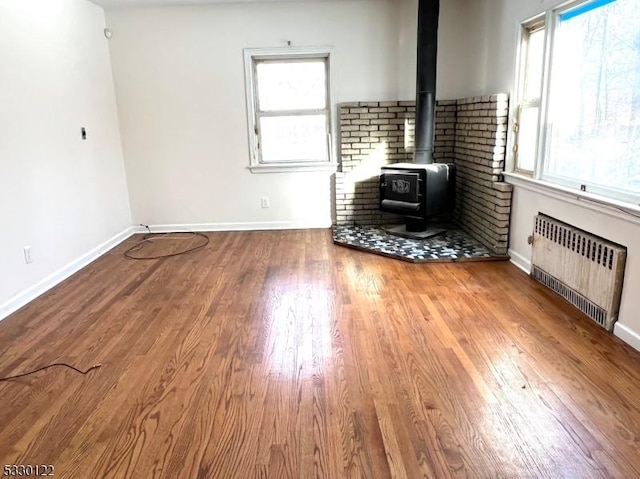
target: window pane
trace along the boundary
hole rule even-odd
[[[640,192],[640,27],[640,11],[637,0],[618,0],[591,10],[584,5],[560,15],[554,46],[549,119],[551,128],[550,157],[545,169],[547,173],[593,184],[631,191]]]
[[[524,88],[524,100],[530,100],[535,99],[540,97],[541,91],[543,63],[544,47],[544,41],[545,29],[539,29],[529,34],[528,39],[528,43],[526,59],[526,68]]]
[[[327,115],[306,115],[304,116],[261,117],[260,122],[260,129],[262,145],[262,161],[266,163],[271,162],[294,161],[328,161]]]
[[[538,132],[538,107],[533,108],[522,108],[520,113],[518,133],[518,142],[517,159],[518,169],[529,171],[534,171],[537,146]]]
[[[325,60],[319,61],[266,62],[259,62],[256,67],[258,95],[258,107],[260,111],[326,109],[326,73]]]

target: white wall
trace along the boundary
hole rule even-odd
[[[1,0],[0,9],[0,318],[18,305],[23,293],[129,227],[131,223],[107,42],[103,35],[104,15],[101,9],[83,0]],[[24,245],[31,245],[34,262],[26,266],[23,256]],[[88,129],[88,141],[81,141],[80,130],[83,125]]]
[[[253,174],[248,170],[249,156],[243,59],[243,48],[284,46],[287,40],[298,46],[334,46],[336,78],[334,102],[412,99],[415,95],[415,76],[417,0],[352,0],[348,1],[277,2],[273,3],[125,9],[107,10],[107,25],[114,33],[110,45],[134,223],[157,224],[205,224],[210,227],[329,226],[331,219],[331,173],[297,173]],[[440,98],[452,98],[463,94],[469,66],[458,59],[470,51],[459,35],[466,27],[464,10],[469,0],[444,0],[441,9],[441,37],[438,86]],[[271,197],[271,209],[260,209],[260,196]]]
[[[514,190],[514,198],[511,215],[510,245],[512,256],[526,266],[531,256],[531,248],[527,243],[527,237],[532,231],[534,214],[541,212],[627,246],[628,254],[620,314],[615,333],[640,350],[640,297],[637,293],[640,289],[640,220],[613,210],[608,211],[604,208],[590,208],[565,196],[547,195],[516,186]],[[477,50],[477,58],[483,58],[474,87],[482,94],[506,91],[512,91],[518,27],[519,23],[546,9],[556,6],[563,1],[518,0],[478,0],[476,17],[481,19],[483,33],[478,37],[475,43],[480,46]]]

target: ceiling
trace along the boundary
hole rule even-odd
[[[284,1],[282,0],[89,0],[103,8],[118,8],[144,6],[193,5],[232,3],[262,3],[278,1]],[[283,0],[286,1],[305,2],[318,0]]]

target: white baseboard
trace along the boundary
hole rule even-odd
[[[531,271],[531,261],[527,258],[519,253],[509,248],[508,253],[510,257],[510,261],[516,266],[529,275]]]
[[[102,255],[128,238],[136,232],[134,228],[130,227],[111,238],[77,259],[68,264],[45,278],[39,282],[14,296],[4,303],[0,305],[0,321],[63,281]]]
[[[192,224],[162,224],[148,225],[152,232],[164,233],[167,232],[177,232],[192,231],[203,232],[226,231],[245,231],[268,230],[314,229],[323,229],[332,227],[332,220],[329,218],[324,220],[304,221],[281,221],[259,222],[216,223]],[[136,233],[145,233],[149,231],[146,228],[137,224],[134,228]]]
[[[636,332],[628,327],[618,322],[614,323],[614,335],[618,337],[635,349],[640,351],[640,335]]]

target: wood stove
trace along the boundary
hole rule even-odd
[[[406,226],[400,229],[394,228],[391,232],[400,233],[415,233],[410,236],[425,237],[432,236],[445,230],[427,230],[427,220],[431,218],[446,216],[452,212],[455,201],[455,166],[451,164],[431,163],[433,164],[398,163],[382,167],[380,178],[380,202],[379,206],[381,211],[403,215],[406,221]]]

